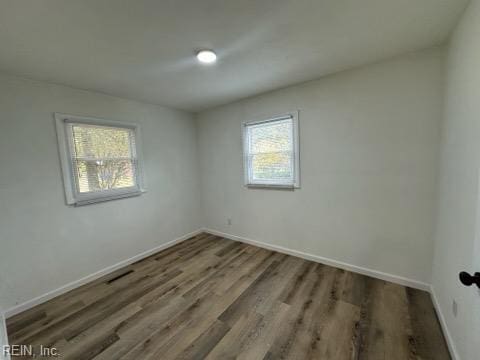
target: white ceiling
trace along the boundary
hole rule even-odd
[[[197,111],[277,88],[312,79],[331,73],[444,42],[469,0],[0,0],[0,70],[32,78],[193,111]],[[212,47],[220,58],[215,66],[198,65],[194,57],[195,50]]]

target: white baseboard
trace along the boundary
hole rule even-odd
[[[27,310],[78,287],[79,287],[97,279],[112,272],[135,262],[147,257],[155,253],[177,244],[203,232],[203,229],[199,229],[195,231],[184,235],[167,243],[163,244],[127,259],[126,259],[80,279],[76,280],[56,289],[27,301],[23,303],[7,309],[4,313],[5,319]]]
[[[444,316],[434,289],[433,284],[430,288],[430,292],[433,304],[440,322],[451,356],[453,360],[460,360],[457,350],[450,332],[447,325],[446,320]]]
[[[383,280],[409,287],[426,291],[430,291],[430,284],[415,280],[363,267],[358,266],[335,260],[287,248],[282,246],[274,245],[230,234],[225,233],[212,229],[204,228],[203,231],[218,236],[264,248],[270,250],[294,256],[350,271]]]
[[[2,331],[0,334],[0,359],[9,360],[10,360],[10,355],[7,353],[6,355],[3,351],[3,346],[7,346],[9,345],[7,333],[5,318],[3,313],[0,313],[0,326]]]

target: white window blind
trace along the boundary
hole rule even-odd
[[[57,120],[57,126],[64,179],[66,189],[67,203],[79,205],[134,195],[138,195],[142,192],[140,165],[137,150],[138,143],[137,126],[133,124],[126,124],[102,120],[69,116],[65,117],[59,116]]]
[[[299,187],[299,173],[298,132],[298,122],[296,114],[292,114],[272,119],[244,124],[244,151],[245,173],[245,181],[248,186]]]
[[[82,124],[70,124],[72,137],[71,146],[71,151],[73,158],[74,171],[77,189],[79,193],[85,193],[132,187],[136,186],[136,175],[135,136],[132,129],[99,126]]]

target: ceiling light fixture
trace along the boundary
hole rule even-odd
[[[211,50],[202,50],[197,53],[197,58],[199,62],[207,64],[211,64],[215,62],[216,62],[217,57],[215,53]]]

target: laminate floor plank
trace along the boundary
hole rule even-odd
[[[414,347],[413,354],[419,358],[428,358],[429,354],[436,352],[438,354],[437,359],[442,360],[449,359],[448,354],[448,349],[436,314],[434,309],[431,305],[431,300],[428,293],[409,288],[406,289],[407,299],[409,304],[408,309],[410,313],[412,336],[410,340]]]
[[[230,329],[227,325],[216,319],[209,328],[203,333],[198,337],[186,348],[178,355],[177,359],[182,360],[200,360],[206,358],[206,357],[220,341]]]
[[[360,360],[451,359],[440,326],[428,293],[216,236],[203,233],[104,276],[6,320],[10,344],[55,346],[62,359],[100,360],[155,359],[291,359]]]

